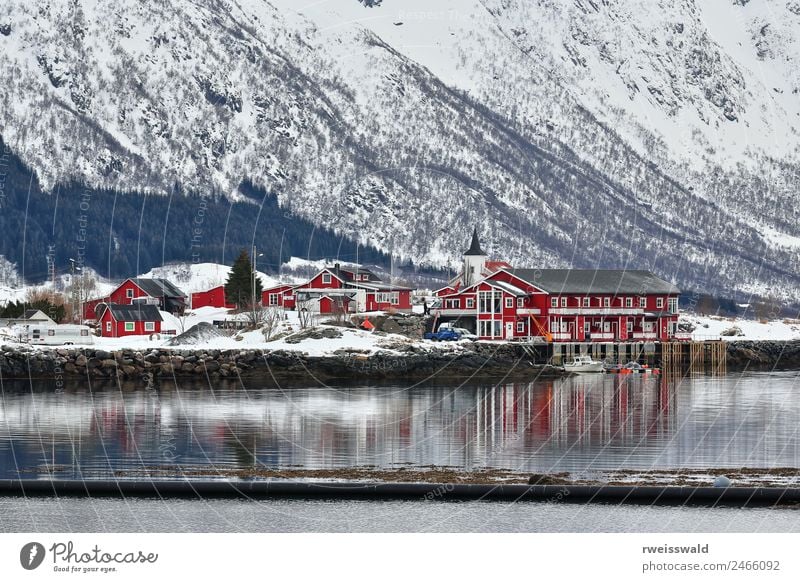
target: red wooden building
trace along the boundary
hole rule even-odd
[[[97,306],[97,317],[99,324],[98,328],[102,337],[121,337],[135,335],[148,335],[161,332],[162,317],[157,306],[145,304],[122,305],[109,303]]]
[[[196,292],[190,294],[190,309],[197,309],[203,307],[209,307],[235,309],[237,305],[226,302],[225,293],[225,285],[220,285],[206,291]]]
[[[156,305],[159,309],[172,313],[182,313],[187,305],[187,297],[182,291],[166,279],[130,278],[122,282],[109,296],[88,301],[83,304],[83,315],[85,320],[92,320],[97,319],[96,309],[98,305],[103,304],[130,305],[136,303],[140,303]]]
[[[448,286],[437,291],[441,303],[434,311],[437,326],[444,321],[458,321],[459,326],[471,329],[482,339],[518,339],[566,342],[664,341],[684,338],[677,330],[679,289],[674,285],[657,277],[648,271],[633,270],[521,269],[504,266],[483,277],[476,277],[475,273],[485,273],[483,262],[485,258],[474,233],[471,247],[465,254],[465,264],[461,275]]]
[[[400,312],[410,312],[412,308],[411,303],[411,288],[383,282],[375,273],[368,269],[354,266],[343,267],[338,264],[321,270],[308,281],[299,285],[281,285],[262,291],[262,302],[264,306],[279,306],[289,309],[304,308],[321,313],[348,312],[362,312],[394,310]]]

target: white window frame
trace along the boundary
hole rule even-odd
[[[124,322],[124,331],[126,332],[135,331],[135,322]]]
[[[525,333],[525,322],[523,321],[517,321],[516,324],[516,333]]]
[[[505,300],[505,307],[506,309],[510,309],[514,307],[514,298],[512,297],[506,297]]]
[[[474,309],[475,305],[475,299],[471,297],[467,297],[466,299],[465,297],[466,308],[469,309]]]
[[[276,293],[270,293],[268,302],[269,306],[277,306],[279,303],[278,298],[278,294]]]
[[[332,281],[332,277],[330,273],[326,272],[322,274],[322,284],[331,284]]]
[[[567,307],[567,299],[569,299],[565,296],[563,297],[561,297],[561,307],[563,308]]]
[[[663,309],[663,297],[660,297],[656,298],[656,308],[659,309]]]
[[[517,308],[520,309],[524,307],[524,298],[522,297],[518,297],[516,302],[517,304]]]
[[[626,329],[628,334],[632,333],[633,331],[634,323],[632,319],[627,319],[626,324]]]
[[[586,296],[588,297],[583,297],[582,304],[583,307],[590,307],[590,297]]]
[[[626,297],[625,300],[625,307],[628,308],[632,308],[633,306],[633,298],[631,297]]]
[[[611,322],[609,321],[603,321],[603,333],[610,333],[611,329]]]
[[[134,296],[134,291],[132,288],[128,288],[127,290],[126,288],[126,298],[132,299]]]
[[[591,321],[589,320],[585,320],[584,323],[583,327],[584,329],[584,333],[591,333]]]
[[[106,332],[110,333],[112,330],[112,323],[111,321],[107,321],[106,324]]]
[[[145,322],[144,323],[144,331],[147,332],[154,332],[155,330],[155,322],[149,321]]]
[[[646,308],[646,305],[647,301],[646,297],[640,297],[639,300],[639,308]]]
[[[677,297],[669,297],[668,300],[668,311],[673,314],[677,314],[679,311],[679,302]]]
[[[603,307],[606,308],[610,307],[611,299],[610,297],[604,297],[603,300]]]
[[[397,292],[392,292],[390,296],[390,303],[393,305],[399,305],[400,301],[399,300],[399,293]]]
[[[558,306],[558,297],[551,297],[551,308],[557,308]]]

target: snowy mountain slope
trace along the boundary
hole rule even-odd
[[[0,9],[0,134],[48,187],[72,179],[122,190],[167,192],[175,182],[198,192],[216,191],[235,198],[243,177],[277,194],[286,210],[417,263],[453,264],[476,221],[491,252],[520,264],[651,268],[683,286],[716,293],[753,292],[800,301],[797,247],[777,243],[800,235],[797,205],[797,101],[790,98],[797,85],[797,44],[792,3],[750,1],[713,9],[703,2],[457,0],[385,2],[369,8],[356,1],[320,2],[301,7],[288,0],[194,1],[115,3],[99,0],[26,2],[13,0]],[[757,79],[753,68],[769,59],[769,71]],[[721,14],[742,22],[739,29],[726,25]]]

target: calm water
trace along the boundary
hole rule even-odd
[[[797,373],[771,373],[672,380],[656,377],[589,376],[528,384],[458,387],[366,387],[275,390],[212,390],[208,388],[152,391],[54,391],[47,386],[4,383],[0,411],[0,478],[48,476],[71,478],[105,477],[116,471],[150,466],[287,467],[320,468],[367,466],[447,465],[460,468],[499,467],[528,471],[571,471],[581,473],[615,468],[800,466],[800,399]]]

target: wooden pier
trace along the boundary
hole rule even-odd
[[[653,342],[642,343],[628,342],[604,343],[558,343],[534,345],[524,351],[530,355],[535,355],[537,360],[545,359],[554,365],[561,365],[578,355],[589,355],[596,360],[603,360],[623,365],[632,361],[652,367],[657,367],[667,374],[707,374],[718,375],[726,373],[727,367],[726,351],[728,346],[723,340],[705,341]]]

